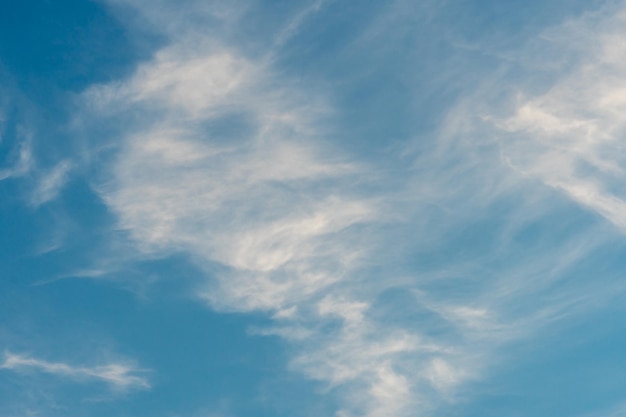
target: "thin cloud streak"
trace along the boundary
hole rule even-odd
[[[69,174],[72,168],[71,164],[67,159],[56,164],[50,171],[41,176],[37,185],[32,193],[31,200],[31,204],[36,207],[57,198],[62,189],[66,184],[69,178]]]
[[[33,159],[31,146],[29,140],[26,139],[20,143],[18,147],[16,161],[12,163],[10,167],[4,168],[0,170],[0,181],[12,178],[18,178],[26,175],[33,169]]]
[[[77,381],[98,381],[106,383],[116,390],[126,391],[133,389],[150,389],[150,384],[146,378],[136,374],[142,370],[122,363],[112,363],[105,365],[90,367],[74,366],[61,362],[50,362],[28,356],[5,351],[4,356],[4,360],[0,366],[0,370],[8,370],[21,373],[31,371],[36,371],[53,375],[61,378],[65,378]]]

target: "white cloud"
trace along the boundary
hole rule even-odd
[[[130,82],[96,89],[91,92],[94,96],[94,100],[100,105],[107,100],[114,100],[118,103],[140,103],[147,107],[155,106],[166,111],[176,111],[182,118],[206,117],[210,111],[224,112],[230,102],[236,102],[245,98],[236,96],[256,74],[250,73],[256,69],[242,57],[236,56],[226,49],[207,43],[202,37],[196,41],[202,45],[170,47],[158,52],[152,62],[140,66]]]
[[[56,198],[67,182],[71,168],[71,162],[64,160],[55,165],[50,171],[42,175],[37,185],[32,193],[31,200],[31,204],[35,206],[39,206]]]
[[[111,363],[104,365],[90,367],[78,366],[74,366],[61,362],[51,362],[23,355],[4,351],[4,360],[0,365],[0,370],[9,370],[22,373],[32,371],[50,374],[61,378],[65,378],[77,381],[98,381],[103,382],[118,390],[141,389],[151,388],[147,378],[138,375],[141,371],[133,366],[123,363]]]
[[[298,13],[285,25],[280,29],[274,40],[274,48],[279,48],[282,46],[297,34],[300,28],[307,19],[312,15],[320,11],[330,0],[317,0],[312,2],[309,6],[304,7],[304,9]]]
[[[626,54],[622,43],[626,33],[623,28],[626,21],[626,14],[621,7],[611,6],[599,13],[591,14],[577,21],[570,22],[548,34],[547,38],[552,40],[555,49],[563,49],[562,55],[569,54],[574,56],[575,64],[546,91],[539,94],[520,94],[513,116],[496,121],[498,127],[509,134],[503,136],[501,143],[503,154],[512,167],[527,175],[541,179],[545,184],[561,191],[575,201],[598,213],[621,229],[626,229],[626,203],[622,192],[625,174],[623,167],[625,162],[623,136],[626,131],[626,124],[622,116],[626,106],[626,85],[622,75],[626,68]],[[569,39],[577,33],[588,34],[582,43],[573,44]]]
[[[0,181],[10,179],[24,179],[35,180],[32,191],[30,191],[30,204],[36,207],[56,198],[67,181],[72,165],[69,160],[63,160],[58,163],[48,171],[42,170],[37,164],[33,154],[32,143],[32,134],[24,129],[18,129],[18,137],[20,141],[11,154],[8,163],[8,167],[0,169]]]
[[[146,254],[186,250],[206,268],[219,270],[200,293],[214,308],[240,311],[265,310],[286,324],[285,337],[296,337],[313,346],[294,361],[294,367],[333,385],[366,384],[364,395],[373,395],[371,407],[383,410],[381,403],[406,402],[410,384],[393,366],[394,356],[414,349],[412,335],[396,331],[378,339],[376,325],[363,317],[358,324],[359,309],[365,312],[369,304],[347,293],[344,301],[337,302],[323,296],[345,280],[368,251],[367,237],[358,232],[373,222],[384,222],[387,215],[381,212],[378,201],[357,192],[365,168],[348,160],[335,149],[321,142],[315,120],[321,112],[318,99],[274,82],[265,65],[249,61],[232,48],[210,45],[200,42],[190,52],[178,43],[157,54],[153,61],[143,64],[127,82],[94,88],[87,93],[87,99],[98,109],[137,107],[155,113],[123,140],[110,178],[98,189],[109,207],[119,216],[120,227],[128,232]],[[334,321],[337,316],[346,322],[339,342],[328,341],[315,348],[320,332],[306,325],[301,332],[291,326],[301,320]],[[233,113],[251,126],[248,132],[233,141],[223,141],[205,126]],[[318,313],[308,313],[319,303]]]
[[[428,370],[428,378],[434,386],[440,390],[445,391],[456,386],[460,381],[464,379],[463,371],[458,368],[439,358],[435,358],[430,363]]]
[[[29,173],[33,167],[33,159],[30,140],[24,139],[18,147],[16,159],[9,168],[0,169],[0,181],[5,179],[21,177]]]
[[[571,230],[567,224],[551,225],[554,235],[531,239],[523,248],[515,242],[526,228],[564,210],[563,202],[528,179],[534,176],[622,226],[624,204],[616,191],[607,192],[622,173],[619,146],[621,95],[609,92],[605,70],[617,66],[619,50],[603,48],[606,63],[582,66],[545,95],[534,99],[521,99],[512,117],[490,114],[482,122],[477,120],[487,95],[480,90],[451,111],[434,145],[397,179],[354,159],[326,141],[321,121],[328,108],[316,93],[277,76],[265,59],[252,59],[236,47],[202,33],[202,24],[173,32],[187,17],[162,19],[172,42],[123,82],[91,88],[85,97],[95,111],[111,115],[118,111],[142,115],[123,134],[109,175],[98,187],[98,192],[143,254],[156,255],[183,251],[208,272],[206,282],[197,293],[215,309],[230,311],[264,311],[275,320],[275,327],[257,332],[283,336],[295,346],[291,367],[339,392],[343,401],[340,415],[404,416],[424,414],[442,399],[454,402],[456,389],[482,374],[496,349],[586,304],[584,298],[599,296],[584,283],[569,287],[562,284],[575,265],[607,241],[594,223]],[[410,305],[400,308],[382,299],[397,288],[411,295]],[[299,23],[322,3],[316,2],[287,24],[281,36],[291,36]],[[242,128],[230,136],[214,126],[229,119]],[[139,0],[131,2],[151,19],[160,22],[157,12]],[[201,14],[198,1],[189,3],[193,12],[219,20],[211,5]],[[504,138],[496,144],[492,123],[496,123]],[[443,262],[427,259],[435,251],[445,255]],[[231,27],[238,13],[224,13]],[[396,264],[426,261],[411,269]]]

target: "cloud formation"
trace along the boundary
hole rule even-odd
[[[0,181],[8,179],[21,177],[29,173],[33,166],[33,159],[30,141],[26,139],[20,143],[15,152],[16,156],[12,157],[13,161],[9,161],[10,166],[0,169]]]
[[[84,381],[97,381],[105,383],[117,390],[125,391],[132,389],[147,389],[151,387],[148,381],[145,377],[136,374],[141,371],[134,367],[121,363],[112,363],[105,365],[90,367],[74,366],[61,362],[50,362],[28,356],[4,351],[4,360],[0,366],[0,370],[9,370],[20,373],[32,371],[40,372],[50,374],[61,378],[65,378],[79,382]]]
[[[626,52],[623,46],[625,14],[623,9],[614,5],[562,26],[546,34],[553,53],[570,56],[571,68],[559,73],[559,79],[543,93],[536,94],[520,92],[513,115],[495,123],[507,134],[502,141],[504,156],[513,168],[526,175],[538,177],[547,185],[556,188],[578,203],[598,213],[621,229],[626,228],[626,204],[621,190],[624,180],[624,157],[622,137],[626,128],[622,115],[626,105],[626,86],[622,75],[626,67]],[[582,38],[582,42],[574,44],[570,40]]]
[[[41,205],[56,198],[68,180],[71,165],[69,161],[65,160],[55,165],[52,169],[41,177],[31,196],[31,204],[36,207]]]
[[[354,272],[369,253],[367,231],[371,224],[386,221],[377,197],[371,198],[358,191],[368,171],[361,164],[352,162],[323,138],[317,120],[326,111],[322,101],[273,77],[265,63],[248,59],[232,47],[218,46],[215,39],[173,44],[155,55],[153,60],[142,65],[128,81],[91,89],[86,96],[95,109],[130,108],[147,114],[123,140],[109,180],[99,188],[102,197],[119,217],[121,229],[127,230],[143,251],[149,254],[183,251],[191,254],[211,275],[198,294],[214,308],[229,311],[265,311],[286,325],[285,336],[291,338],[303,324],[307,348],[293,361],[293,367],[332,385],[363,385],[368,399],[368,416],[389,414],[389,407],[400,410],[412,401],[410,383],[396,368],[394,358],[418,347],[413,337],[405,331],[383,332],[363,314],[369,305],[338,287],[354,279]],[[315,329],[321,322],[342,321],[339,332],[330,337]],[[281,42],[309,12],[308,8],[279,35]],[[222,131],[225,122],[245,127],[234,134]],[[330,293],[344,294],[345,302],[326,296]]]
[[[611,25],[597,37],[602,52],[588,64],[578,63],[546,93],[533,98],[520,97],[511,115],[495,109],[493,95],[481,91],[460,100],[409,168],[398,161],[399,178],[334,146],[323,121],[332,108],[321,94],[282,76],[269,58],[321,4],[317,1],[292,18],[267,46],[267,54],[247,55],[245,48],[198,25],[177,31],[191,17],[180,10],[166,18],[140,0],[129,3],[164,30],[170,42],[127,79],[91,88],[83,97],[95,114],[115,118],[124,126],[107,176],[95,187],[143,256],[185,253],[207,273],[196,295],[218,311],[265,312],[274,324],[259,333],[281,335],[294,347],[290,367],[338,392],[342,400],[338,415],[380,417],[425,415],[441,401],[453,402],[464,383],[482,376],[499,348],[585,306],[589,298],[606,296],[574,271],[582,260],[597,253],[611,239],[601,225],[590,220],[581,226],[558,216],[570,208],[552,189],[557,189],[621,227],[626,227],[620,194],[621,152],[619,147],[621,96],[607,80],[621,70],[620,15],[600,20]],[[230,28],[244,12],[237,7],[191,1],[187,10],[198,20],[228,21]],[[589,25],[584,19],[557,30],[567,32],[572,25]],[[545,232],[532,232],[537,225],[550,223]],[[532,176],[548,187],[532,182]]]

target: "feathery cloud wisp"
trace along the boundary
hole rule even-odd
[[[6,352],[4,354],[4,360],[0,365],[0,370],[9,370],[17,372],[37,371],[77,381],[98,381],[103,382],[118,390],[126,390],[139,388],[144,389],[151,388],[148,380],[144,377],[137,375],[140,370],[126,364],[120,363],[112,363],[105,365],[90,367],[74,366],[61,362],[50,362],[23,355]]]
[[[619,10],[612,16],[607,18],[604,13],[588,16],[578,21],[567,24],[547,35],[555,49],[559,48],[574,56],[575,65],[544,93],[532,96],[520,92],[513,115],[495,122],[505,134],[502,141],[503,155],[514,168],[527,175],[539,178],[547,185],[560,190],[575,201],[602,215],[621,229],[626,229],[626,204],[621,188],[625,174],[623,168],[625,160],[621,138],[626,130],[626,124],[622,116],[626,107],[626,85],[622,75],[626,69],[626,55],[623,46],[626,12]],[[583,42],[573,45],[567,40],[577,33],[593,33]]]

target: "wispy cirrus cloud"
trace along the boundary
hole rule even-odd
[[[117,390],[125,391],[133,389],[146,389],[150,388],[150,384],[146,378],[140,375],[142,370],[125,363],[111,363],[104,365],[90,367],[80,366],[75,366],[62,362],[51,362],[26,355],[12,353],[5,350],[3,362],[0,365],[0,370],[6,370],[20,373],[31,372],[40,372],[63,378],[81,382],[103,382]]]
[[[623,27],[626,16],[621,5],[606,6],[601,12],[591,13],[579,20],[570,22],[546,34],[551,52],[563,56],[573,62],[550,88],[539,94],[525,93],[522,85],[512,116],[496,120],[496,125],[506,134],[502,141],[503,155],[513,168],[524,174],[541,179],[544,183],[561,191],[575,201],[602,215],[621,229],[626,226],[624,197],[621,192],[624,176],[624,161],[622,137],[626,127],[622,117],[626,102],[626,88],[622,75],[626,66],[626,54],[621,42],[626,34]],[[572,37],[582,41],[575,44],[571,42]]]
[[[22,127],[17,127],[13,133],[17,142],[8,153],[8,156],[0,169],[0,181],[12,179],[15,180],[24,180],[31,183],[29,193],[29,202],[33,207],[37,207],[58,197],[59,193],[66,184],[71,170],[71,162],[67,159],[59,162],[50,169],[45,169],[39,165],[34,153],[33,145],[34,133]]]
[[[126,80],[91,88],[84,96],[94,114],[123,120],[117,152],[105,178],[95,187],[142,254],[152,256],[184,251],[207,273],[196,295],[218,311],[263,312],[273,319],[273,325],[258,332],[282,336],[294,347],[290,367],[340,393],[339,416],[395,416],[426,415],[442,402],[453,403],[465,383],[483,376],[500,348],[589,305],[589,300],[607,296],[620,287],[607,276],[603,291],[580,277],[579,264],[602,251],[615,237],[603,224],[584,218],[552,190],[561,189],[575,201],[596,210],[616,224],[621,224],[621,199],[606,192],[608,175],[619,175],[619,154],[613,150],[621,124],[617,115],[621,100],[613,93],[590,97],[601,89],[618,53],[610,48],[606,65],[579,64],[546,95],[518,102],[510,116],[496,111],[495,94],[481,89],[461,99],[426,146],[421,146],[413,165],[406,164],[407,155],[385,156],[397,159],[398,170],[391,173],[372,162],[364,162],[333,144],[323,118],[334,109],[321,94],[280,76],[267,58],[322,4],[315,1],[294,17],[258,57],[200,25],[174,31],[190,19],[236,22],[246,9],[191,1],[188,9],[166,19],[143,2],[129,2],[164,30],[171,42]],[[581,163],[600,176],[582,179],[571,166]],[[580,103],[569,95],[572,89],[585,92]],[[601,22],[613,22],[621,17],[602,16]],[[612,102],[619,107],[604,114]],[[585,39],[605,39],[589,33]]]
[[[17,147],[13,153],[14,153],[12,160],[8,161],[8,167],[3,167],[0,171],[0,181],[11,178],[19,178],[29,173],[33,167],[33,158],[30,140],[24,139]]]
[[[386,221],[378,200],[359,192],[361,177],[370,175],[361,164],[350,161],[322,137],[317,120],[327,109],[316,95],[289,86],[274,77],[264,61],[250,60],[232,46],[216,46],[217,40],[176,43],[157,53],[153,61],[143,64],[127,82],[90,89],[86,97],[98,109],[127,107],[147,112],[148,116],[133,127],[134,133],[123,138],[110,178],[98,190],[111,209],[119,216],[120,224],[146,253],[188,252],[212,275],[197,293],[215,308],[230,311],[265,311],[288,324],[287,338],[295,332],[293,322],[307,326],[306,348],[293,362],[293,367],[334,386],[360,384],[373,395],[371,415],[380,415],[390,405],[399,410],[411,401],[410,384],[395,368],[394,357],[414,349],[407,331],[390,332],[384,339],[366,317],[342,326],[337,336],[342,340],[323,342],[316,323],[345,320],[343,306],[326,297],[330,292],[344,292],[337,287],[350,278],[370,249],[363,232],[374,222]],[[219,128],[225,121],[245,127],[230,137]],[[345,305],[368,305],[345,292]],[[363,349],[362,353],[351,358],[349,367],[342,362],[354,353],[353,349]],[[370,348],[365,346],[376,338],[382,340]],[[288,28],[289,33],[295,30],[293,21]]]
[[[61,190],[66,184],[69,178],[69,173],[71,169],[71,164],[68,160],[64,160],[55,165],[50,171],[43,174],[34,190],[33,190],[31,198],[31,204],[35,206],[39,206],[47,202],[52,200],[58,196]]]

